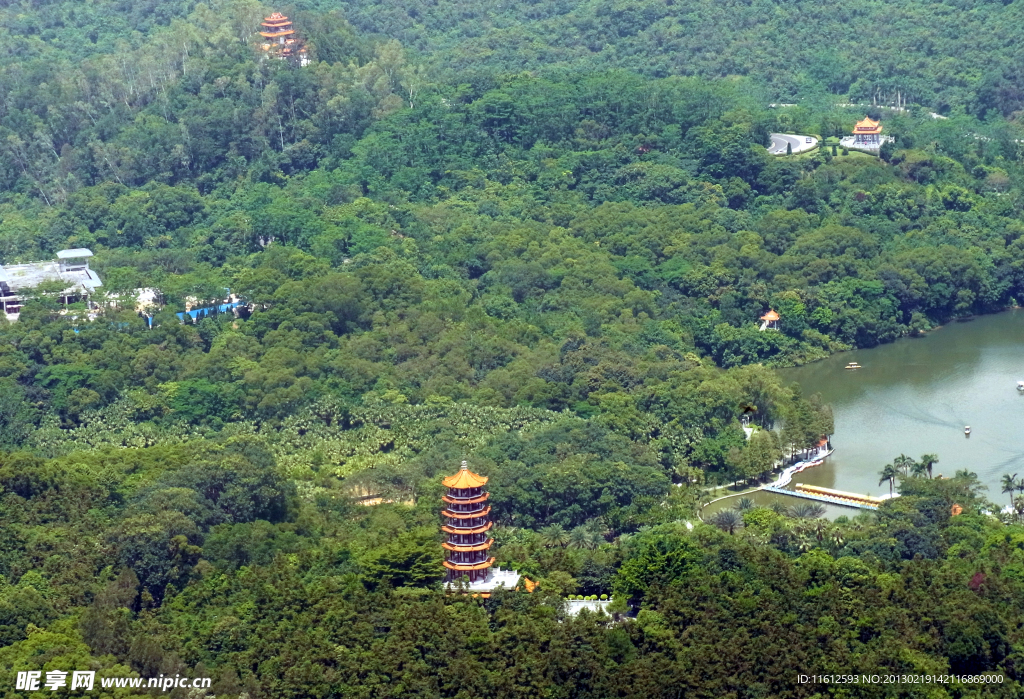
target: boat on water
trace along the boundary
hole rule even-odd
[[[863,368],[858,363],[854,362],[849,362],[845,367],[845,369],[850,369],[848,370]]]
[[[1017,381],[1016,386],[1017,390],[1020,391],[1024,392],[1024,381]]]
[[[971,434],[971,427],[969,426],[965,426],[964,431],[965,435],[968,436]]]

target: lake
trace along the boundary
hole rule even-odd
[[[987,496],[998,503],[1004,499],[999,482],[1003,474],[1024,472],[1024,394],[1016,390],[1016,382],[1024,379],[1024,310],[1014,310],[944,326],[918,338],[908,338],[877,348],[847,352],[816,363],[780,372],[785,380],[800,383],[806,395],[818,392],[833,408],[836,427],[832,442],[836,452],[821,466],[800,474],[795,481],[872,495],[888,493],[888,485],[879,485],[879,470],[902,453],[916,459],[926,452],[940,456],[932,472],[949,476],[959,469],[973,470],[988,488]],[[848,362],[859,362],[861,370],[845,370]],[[963,435],[966,424],[973,428],[970,437]]]
[[[818,392],[833,408],[835,420],[834,454],[822,465],[798,474],[793,481],[877,496],[888,493],[888,484],[879,485],[881,468],[902,453],[915,459],[928,452],[940,456],[932,473],[950,476],[959,469],[971,469],[988,488],[986,495],[996,503],[1003,504],[1000,482],[1002,474],[1024,473],[1024,394],[1016,390],[1016,382],[1024,379],[1024,310],[1013,310],[944,326],[918,338],[907,338],[876,348],[850,351],[801,367],[779,371],[785,381],[800,383],[806,396]],[[791,506],[802,500],[758,491],[752,498],[761,506],[778,499]],[[828,506],[828,516],[855,515],[858,509]],[[735,498],[710,505],[704,515],[735,504]],[[843,367],[854,361],[864,368],[849,371]],[[963,435],[966,424],[973,428],[970,437]]]

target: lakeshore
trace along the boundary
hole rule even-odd
[[[837,451],[820,467],[803,472],[794,479],[799,483],[876,496],[888,495],[888,487],[879,483],[879,470],[901,454],[917,459],[926,452],[939,456],[933,473],[950,476],[963,468],[977,474],[991,500],[999,501],[1001,476],[1024,468],[1024,433],[1018,428],[1024,412],[1024,396],[1015,386],[1024,376],[1024,310],[1014,309],[1001,313],[948,324],[919,337],[907,338],[876,348],[849,352],[794,369],[779,370],[785,380],[799,383],[805,395],[817,393],[833,408],[836,428],[831,440]],[[863,367],[854,372],[844,369],[852,360]],[[973,427],[970,436],[964,435],[964,425]]]

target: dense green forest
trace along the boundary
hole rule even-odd
[[[314,17],[340,10],[361,35],[376,40],[396,39],[455,84],[482,73],[532,71],[555,74],[623,68],[652,78],[679,75],[719,77],[748,76],[771,101],[791,101],[821,94],[849,95],[853,101],[892,100],[921,103],[945,112],[1008,116],[1024,108],[1024,78],[1020,77],[1023,57],[1014,33],[1024,17],[1018,3],[965,0],[938,3],[909,0],[894,2],[748,2],[697,0],[535,0],[520,3],[440,0],[394,3],[359,0],[293,0],[284,9],[313,25]],[[14,56],[82,57],[140,43],[153,29],[184,19],[201,4],[191,0],[92,0],[86,3],[39,0],[13,0],[0,10],[0,25],[14,35],[0,50]],[[206,4],[219,16],[234,15],[230,33],[243,38],[261,15],[253,0],[214,0]],[[337,44],[318,35],[317,47],[336,51]]]
[[[63,247],[89,247],[105,286],[98,318],[39,289],[13,324],[0,318],[0,683],[11,698],[17,670],[91,668],[106,676],[189,673],[214,678],[214,697],[822,697],[832,688],[796,682],[796,673],[999,673],[999,686],[849,686],[835,696],[1015,696],[1024,677],[1024,528],[994,515],[973,474],[900,478],[901,496],[872,514],[829,522],[812,510],[749,508],[702,523],[697,515],[711,485],[763,477],[783,457],[833,431],[830,407],[780,380],[773,369],[924,332],[951,319],[997,311],[1024,299],[1024,173],[1013,3],[790,5],[639,3],[384,4],[307,2],[284,7],[311,48],[311,65],[264,59],[252,36],[271,8],[246,0],[214,2],[6,2],[0,16],[0,265],[48,258]],[[498,562],[541,582],[537,591],[474,599],[441,590],[440,481],[464,458],[490,479]],[[865,111],[849,102],[900,100],[908,109],[867,108],[896,139],[877,156],[825,146],[806,155],[771,158],[765,148],[770,131],[842,136]],[[563,597],[609,594],[615,618],[566,615]],[[164,302],[149,323],[127,299],[135,288],[159,288]],[[231,293],[242,309],[181,323],[175,312],[220,302]],[[757,319],[770,308],[781,313],[780,331],[760,332]]]

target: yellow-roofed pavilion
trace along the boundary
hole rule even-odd
[[[855,145],[876,148],[880,147],[881,141],[882,126],[880,122],[866,117],[863,120],[856,122],[853,131]]]
[[[779,314],[773,310],[770,310],[764,315],[760,317],[762,324],[760,328],[762,331],[769,329],[778,330],[778,322],[780,318]]]

